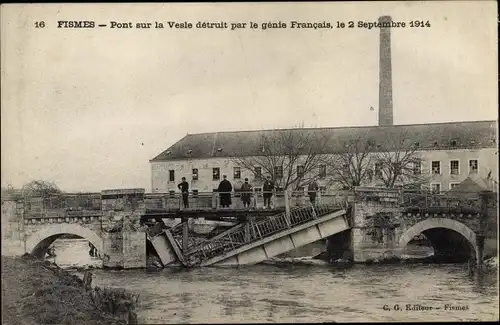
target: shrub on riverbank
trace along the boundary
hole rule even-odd
[[[41,261],[30,255],[25,255],[19,258],[2,257],[2,324],[88,324],[93,325],[132,324],[137,323],[137,317],[134,310],[138,298],[122,289],[96,288],[85,291],[84,282],[79,278],[46,261]],[[106,292],[104,300],[100,292]],[[96,296],[102,297],[97,301]]]

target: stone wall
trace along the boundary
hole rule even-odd
[[[1,204],[1,231],[2,251],[2,255],[8,256],[12,256],[21,255],[24,253],[23,234],[22,229],[23,227],[21,221],[16,214],[16,201],[7,199],[2,199]]]
[[[103,232],[102,235],[103,241],[104,251],[102,255],[103,261],[103,266],[106,268],[124,268],[123,243],[123,237],[121,232]]]
[[[102,234],[104,247],[103,262],[103,266],[107,268],[123,268],[127,269],[132,268],[141,268],[146,267],[146,262],[147,258],[146,251],[146,234],[141,231],[119,231],[117,232],[105,232]]]
[[[136,232],[124,231],[122,234],[122,244],[123,254],[124,258],[123,267],[127,269],[130,268],[142,268],[146,267],[147,258],[146,249],[146,236],[145,232]]]
[[[133,224],[139,224],[141,216],[145,214],[146,209],[144,201],[144,197],[145,189],[122,189],[120,190],[104,190],[101,192],[102,202],[102,212],[103,228],[113,228],[116,224],[121,222],[124,218],[128,218]]]

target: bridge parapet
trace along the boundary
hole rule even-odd
[[[49,197],[35,197],[25,198],[17,202],[18,210],[18,214],[23,214],[23,218],[26,220],[33,219],[56,218],[75,217],[96,217],[101,215],[101,195],[98,193],[65,193],[57,195],[53,195]]]
[[[469,193],[447,192],[441,194],[439,193],[433,193],[429,191],[405,191],[407,190],[401,192],[401,207],[408,211],[424,211],[426,212],[437,211],[441,212],[446,211],[472,214],[481,212],[482,201],[479,193]]]
[[[120,189],[118,190],[104,190],[101,192],[103,221],[107,221],[111,222],[120,220],[126,217],[139,221],[141,216],[145,214],[145,209],[144,197],[145,189]]]

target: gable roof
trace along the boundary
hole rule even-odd
[[[285,131],[298,134],[311,134],[318,137],[324,137],[327,141],[323,153],[337,153],[343,151],[346,143],[356,138],[366,138],[374,142],[376,149],[376,144],[387,144],[389,140],[403,136],[409,139],[423,150],[432,150],[497,147],[497,121],[471,121],[469,122],[456,122],[425,124],[381,126],[346,127],[284,129],[270,130],[240,131],[193,134],[187,135],[151,160],[150,162],[219,157],[234,157],[236,153],[240,156],[253,156],[262,155],[262,138],[267,137],[278,131]]]

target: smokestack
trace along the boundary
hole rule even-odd
[[[393,112],[392,89],[392,78],[391,53],[390,26],[393,19],[389,16],[383,16],[379,17],[379,24],[382,24],[380,28],[380,52],[379,75],[379,126],[393,125]],[[386,26],[388,27],[381,27]]]

